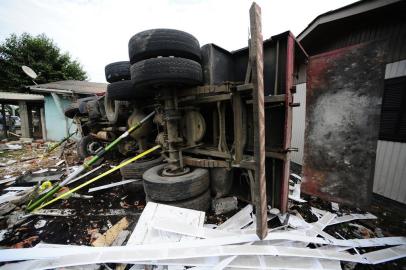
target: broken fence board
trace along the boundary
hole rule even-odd
[[[369,213],[365,214],[351,214],[338,217],[337,217],[328,225],[333,225],[337,224],[351,221],[361,219],[376,219],[378,218],[374,215]]]
[[[101,165],[91,170],[80,176],[76,178],[71,180],[68,184],[71,184],[85,177],[98,170],[104,166],[105,166],[105,164],[101,164]],[[77,168],[76,166],[75,171]]]
[[[33,189],[33,187],[9,187],[5,189],[3,190],[5,191],[24,191]]]
[[[17,177],[11,177],[9,178],[5,178],[7,179],[0,180],[0,184],[3,184],[11,182],[16,181]]]
[[[251,204],[249,204],[230,218],[228,219],[217,227],[218,230],[227,230],[240,229],[244,227],[253,221],[251,214],[252,214],[253,210],[253,208]]]
[[[162,247],[157,243],[158,247],[150,248],[146,248],[142,246],[108,247],[93,247],[76,249],[74,248],[39,248],[17,249],[10,249],[0,250],[0,261],[12,261],[36,259],[51,259],[46,261],[49,268],[99,263],[125,263],[147,261],[177,259],[182,259],[206,257],[254,255],[295,257],[324,259],[345,261],[361,263],[369,263],[365,256],[369,253],[361,255],[353,255],[343,252],[329,251],[305,248],[274,246],[267,246],[257,245],[253,246],[239,245],[217,246],[211,246],[203,248],[199,247],[192,248],[188,247]]]
[[[131,180],[125,180],[118,182],[113,183],[105,185],[92,188],[88,190],[88,194],[89,193],[105,189],[111,188],[117,186],[123,185],[134,182],[141,181],[140,179],[135,180],[135,179]]]
[[[36,211],[29,214],[34,215],[52,216],[70,216],[75,214],[77,212],[73,209],[41,209]]]
[[[344,215],[342,216],[338,216],[331,222],[330,222],[329,226],[337,224],[351,221],[361,219],[374,219],[378,218],[374,215],[370,213],[362,214],[353,213],[353,214]],[[331,212],[313,207],[311,207],[311,209],[312,213],[316,215],[319,218],[327,213],[329,213]]]
[[[229,267],[247,269],[269,269],[278,270],[282,269],[289,270],[302,270],[306,269],[323,270],[341,270],[340,261],[320,259],[308,258],[285,257],[263,256],[238,256],[228,265],[227,270]],[[165,260],[153,262],[143,262],[143,264],[168,265],[181,265],[203,267],[201,268],[208,267],[209,270],[226,258],[224,257],[208,257],[206,258],[197,258],[177,260]]]
[[[285,240],[309,243],[341,246],[358,247],[367,247],[391,245],[406,245],[406,237],[387,237],[379,238],[357,239],[341,240],[343,239],[326,239],[314,236],[302,235],[303,231],[297,231],[280,232],[274,232],[268,235],[264,240]],[[192,226],[183,224],[178,222],[158,220],[153,225],[154,228],[178,234],[184,234],[195,237],[211,239],[219,237],[226,237],[228,232],[220,231],[203,227],[199,228],[196,228]],[[234,234],[234,237],[239,237],[242,235]],[[320,225],[320,228],[324,226],[325,225]]]
[[[164,233],[153,228],[152,225],[156,219],[163,219],[166,221],[174,220],[181,221],[187,225],[194,226],[195,228],[202,227],[205,219],[205,213],[200,211],[193,210],[166,205],[149,202],[144,209],[139,219],[135,228],[128,241],[127,246],[152,243],[177,242],[195,239],[188,236],[171,233]]]
[[[406,257],[406,245],[400,245],[402,246],[391,247],[393,248],[388,248],[363,254],[370,264],[377,264],[386,262],[392,260],[399,259],[405,257]]]

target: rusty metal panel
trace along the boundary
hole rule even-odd
[[[295,41],[293,35],[289,34],[287,41],[286,56],[285,88],[285,108],[284,131],[283,150],[286,154],[286,158],[283,164],[283,171],[281,187],[281,199],[280,203],[282,212],[286,212],[288,205],[289,182],[290,166],[290,154],[292,131],[292,107],[290,106],[293,101],[293,96],[291,92],[293,85],[294,62],[295,48]]]
[[[304,192],[315,195],[328,200],[361,206],[368,204],[372,189],[376,151],[378,136],[384,77],[384,43],[373,42],[352,46],[311,57],[308,69],[306,108],[306,123],[303,172],[304,178],[302,187]]]

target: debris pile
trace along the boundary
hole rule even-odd
[[[53,155],[43,159],[48,161],[42,164],[41,157],[34,159],[36,164],[25,172],[13,171],[13,175],[1,181],[0,210],[0,261],[5,263],[0,269],[50,269],[86,265],[87,269],[186,269],[241,269],[359,269],[372,265],[374,269],[398,269],[405,266],[406,238],[395,235],[406,235],[404,211],[396,216],[392,212],[379,207],[379,201],[371,206],[372,213],[367,212],[300,194],[301,176],[291,174],[291,185],[289,213],[282,213],[276,208],[268,208],[268,236],[262,240],[257,237],[255,212],[252,206],[235,197],[213,200],[211,211],[207,213],[150,202],[145,205],[145,194],[129,195],[124,185],[136,180],[125,180],[116,172],[85,189],[53,204],[51,208],[44,208],[30,213],[24,210],[34,196],[50,188],[49,183],[62,178],[76,168],[78,164],[68,162]],[[106,162],[81,176],[83,182],[91,179],[115,164]],[[45,147],[41,145],[39,152],[27,151],[19,153],[20,157],[43,152]],[[20,166],[24,163],[12,150],[13,157]],[[71,191],[67,186],[54,196]]]
[[[374,265],[401,258],[406,256],[406,237],[384,237],[374,238],[372,233],[362,239],[356,238],[346,239],[341,236],[337,238],[326,232],[326,228],[358,219],[377,219],[373,214],[344,214],[340,216],[331,212],[312,207],[310,211],[318,220],[314,222],[307,222],[297,210],[295,214],[268,214],[270,228],[268,236],[261,241],[255,234],[256,226],[252,205],[247,205],[220,225],[204,223],[206,218],[203,212],[149,202],[137,222],[134,230],[130,233],[127,219],[123,218],[109,228],[103,235],[95,229],[88,232],[93,235],[92,247],[69,245],[58,245],[41,243],[30,249],[6,249],[0,251],[2,261],[15,262],[4,265],[1,269],[44,269],[93,264],[95,269],[110,268],[116,265],[116,269],[125,269],[127,263],[129,269],[141,269],[145,266],[168,266],[168,269],[186,269],[190,267],[197,269],[215,269],[234,268],[257,269],[341,269],[342,265],[347,267],[359,264],[370,264]],[[33,242],[35,237],[26,240]]]

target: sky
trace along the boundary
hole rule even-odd
[[[80,62],[87,73],[89,81],[105,82],[104,66],[112,62],[128,60],[128,41],[132,35],[144,30],[156,28],[170,28],[182,30],[190,33],[198,39],[201,46],[208,43],[213,43],[230,51],[247,46],[249,23],[249,11],[252,1],[246,0],[0,0],[0,43],[12,33],[20,34],[26,32],[35,35],[44,33],[49,37],[64,51],[69,52],[72,57]],[[264,39],[289,30],[296,36],[316,17],[323,13],[356,2],[352,0],[256,0],[262,10],[262,31]]]

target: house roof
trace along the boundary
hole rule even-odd
[[[0,100],[15,101],[42,101],[44,100],[44,96],[40,95],[30,94],[17,93],[11,92],[0,92]]]
[[[322,14],[316,17],[297,37],[298,40],[301,41],[309,34],[319,26],[325,24],[338,20],[377,9],[386,6],[403,1],[404,0],[384,0],[386,1],[378,0],[362,0],[364,1],[359,1],[343,7]]]
[[[69,94],[88,94],[88,95],[105,93],[107,87],[107,83],[100,83],[84,81],[67,80],[65,81],[59,81],[50,83],[34,85],[28,86],[29,89],[36,92],[51,92]]]

